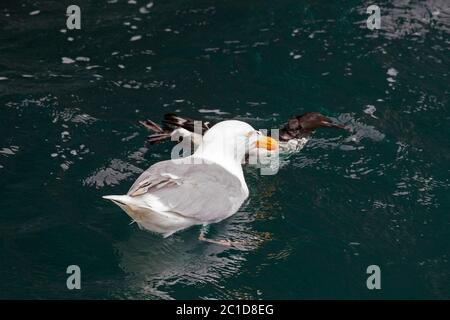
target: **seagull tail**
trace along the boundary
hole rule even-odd
[[[102,197],[105,199],[110,200],[120,207],[133,221],[132,223],[136,222],[139,228],[151,231],[163,235],[163,237],[167,237],[179,230],[186,228],[195,224],[192,220],[184,217],[176,213],[173,213],[169,211],[161,213],[161,211],[154,210],[146,203],[139,200],[140,197],[133,197],[126,195],[107,195]]]
[[[131,203],[130,199],[131,197],[127,195],[108,195],[101,197],[104,199],[110,200],[120,206],[128,206],[129,203]]]
[[[143,227],[140,222],[142,216],[139,216],[137,211],[135,210],[139,207],[137,206],[136,205],[135,200],[134,198],[127,195],[108,195],[101,197],[104,199],[110,200],[121,208],[132,220],[131,224],[136,222],[140,229],[144,228]]]
[[[126,195],[108,195],[101,197],[104,199],[110,200],[117,205],[123,210],[134,220],[136,220],[135,213],[134,211],[139,207],[140,203],[134,198],[130,196]]]

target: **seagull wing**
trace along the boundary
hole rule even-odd
[[[149,206],[161,208],[165,211],[173,212],[183,216],[205,222],[216,222],[228,217],[236,212],[248,196],[248,190],[241,180],[223,167],[215,163],[204,163],[188,164],[182,161],[185,159],[171,160],[160,162],[152,166],[140,176],[129,190],[128,195],[132,197],[142,197]]]

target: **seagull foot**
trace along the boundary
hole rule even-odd
[[[202,241],[219,245],[227,247],[237,247],[232,241],[225,239],[220,240],[216,240],[205,238],[203,234],[200,234],[198,238],[201,242]]]

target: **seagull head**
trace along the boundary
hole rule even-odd
[[[252,126],[245,122],[237,120],[227,120],[218,123],[206,132],[203,139],[202,148],[203,153],[213,154],[217,157],[227,158],[232,156],[235,159],[240,162],[244,160],[245,155],[252,152],[256,149],[262,149],[270,151],[274,151],[278,150],[278,142],[273,138],[265,136],[259,131],[254,129]]]

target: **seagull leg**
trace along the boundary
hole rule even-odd
[[[205,237],[206,233],[207,233],[208,227],[207,225],[203,225],[201,228],[200,233],[198,239],[205,242],[211,243],[228,247],[235,247],[233,243],[229,240],[224,240],[226,239],[221,240],[217,240],[209,239]]]

